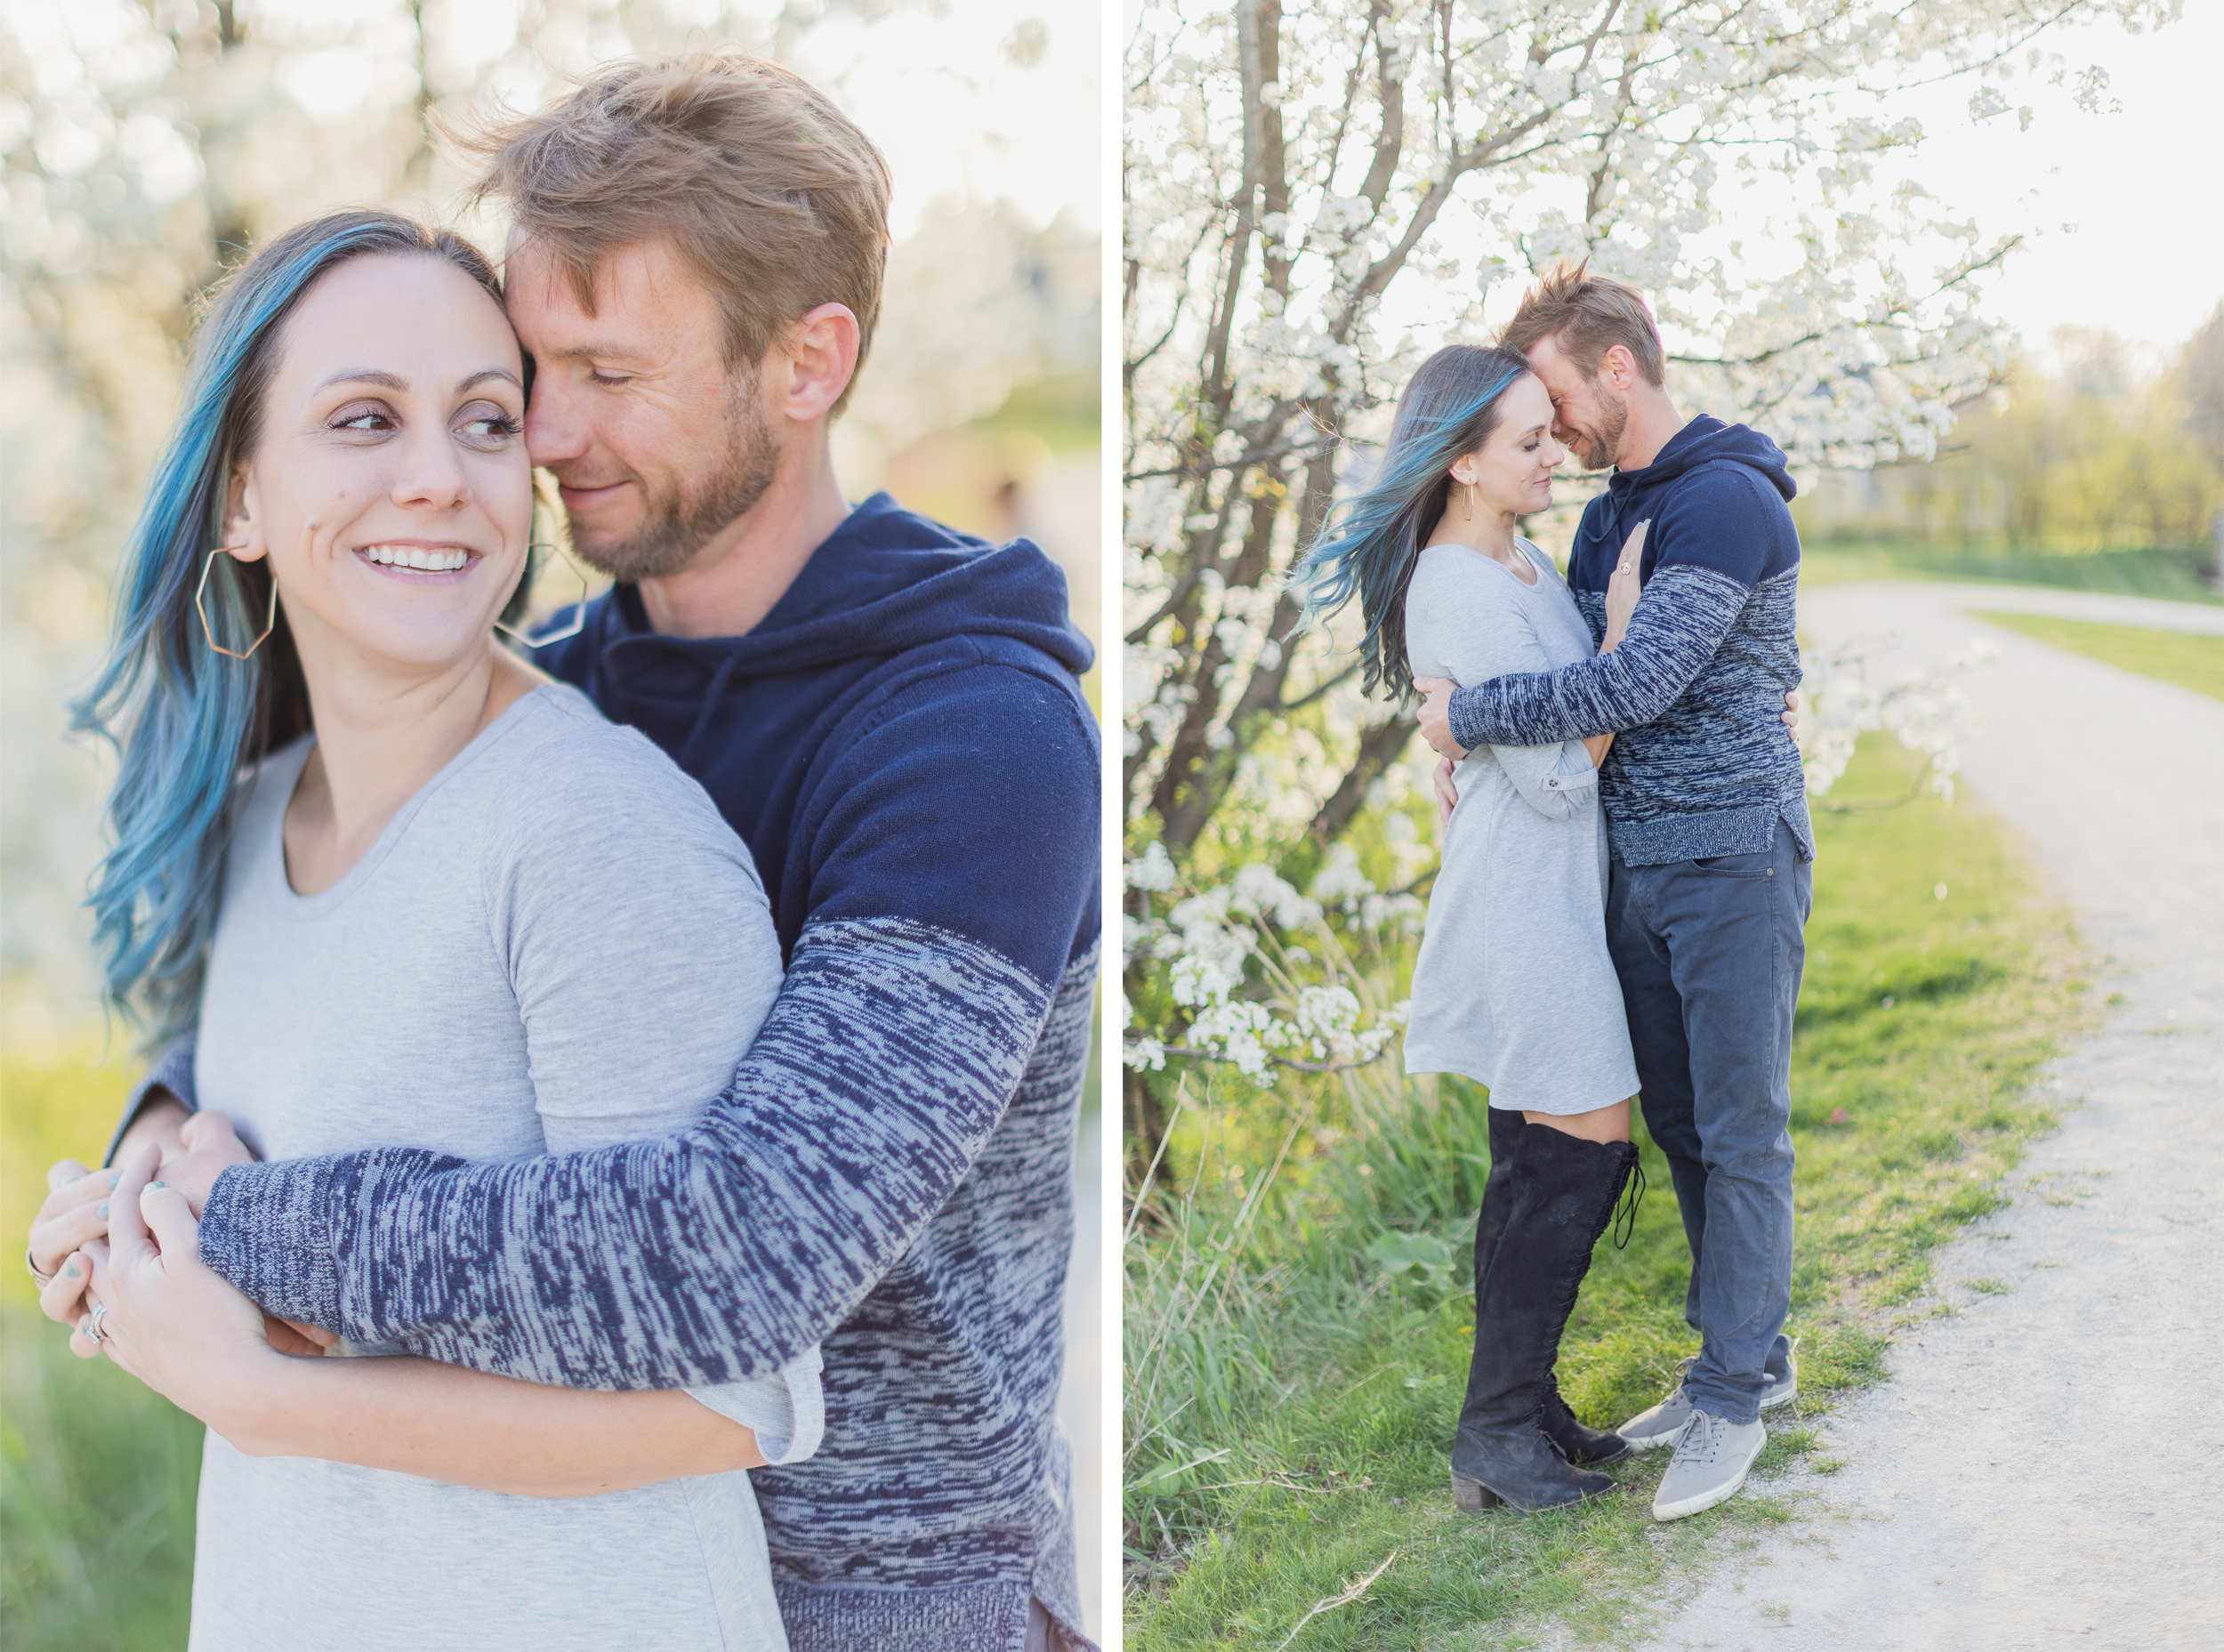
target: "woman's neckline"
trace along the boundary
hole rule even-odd
[[[526,706],[538,701],[555,683],[541,683],[520,695],[491,721],[398,809],[371,845],[331,883],[305,895],[294,888],[285,852],[285,817],[315,743],[314,732],[303,738],[300,758],[278,810],[274,828],[278,882],[284,899],[302,915],[313,915],[338,904],[367,880],[404,834],[416,814],[428,800],[520,718]]]
[[[1528,569],[1527,577],[1487,551],[1453,540],[1438,541],[1428,548],[1447,547],[1464,552],[1498,568],[1525,589],[1535,590],[1542,582],[1542,573],[1526,540],[1516,535],[1513,546]]]

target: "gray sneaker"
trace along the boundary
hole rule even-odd
[[[1767,1430],[1760,1421],[1740,1425],[1695,1408],[1678,1442],[1675,1454],[1656,1491],[1651,1510],[1656,1520],[1666,1521],[1701,1512],[1727,1500],[1741,1487],[1751,1466],[1767,1443]]]
[[[1683,1380],[1696,1359],[1688,1357],[1676,1365],[1677,1386],[1661,1401],[1614,1430],[1634,1449],[1641,1451],[1675,1445],[1690,1422],[1695,1411],[1685,1392]],[[1797,1398],[1797,1338],[1780,1336],[1764,1364],[1764,1373],[1771,1381],[1758,1400],[1762,1408],[1779,1406]]]

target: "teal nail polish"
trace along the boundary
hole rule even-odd
[[[96,1206],[96,1217],[102,1220],[107,1220],[109,1215],[109,1202],[103,1201]]]
[[[167,1184],[162,1181],[155,1180],[147,1184],[148,1190],[158,1189],[166,1188]]]
[[[79,1265],[76,1260],[72,1259],[65,1266],[63,1271],[66,1276],[73,1279],[80,1277],[81,1271]]]
[[[111,1189],[117,1186],[120,1181],[120,1170],[109,1172],[107,1178],[107,1184]]]

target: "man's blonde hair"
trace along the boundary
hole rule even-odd
[[[1540,342],[1551,337],[1585,378],[1596,377],[1606,351],[1618,343],[1628,348],[1643,378],[1656,388],[1664,385],[1664,360],[1657,330],[1640,292],[1631,285],[1612,277],[1588,273],[1588,258],[1579,262],[1562,259],[1540,274],[1499,337],[1500,345],[1527,356]]]
[[[723,355],[730,367],[753,368],[786,327],[820,303],[842,302],[858,318],[860,368],[878,318],[888,246],[889,167],[876,146],[822,93],[781,64],[738,52],[709,52],[624,65],[597,76],[554,107],[459,140],[488,165],[473,199],[498,197],[512,206],[515,240],[533,242],[559,262],[584,310],[594,313],[594,275],[604,256],[630,243],[665,240],[715,296],[724,318]]]

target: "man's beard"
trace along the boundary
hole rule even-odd
[[[1586,471],[1595,472],[1611,468],[1616,464],[1628,423],[1628,407],[1626,402],[1614,399],[1609,392],[1595,398],[1604,407],[1598,431],[1577,433],[1584,446],[1578,456],[1582,458]]]
[[[712,538],[757,504],[772,483],[780,450],[756,395],[755,375],[737,377],[727,406],[725,453],[718,468],[693,488],[682,480],[669,489],[652,492],[647,479],[635,478],[644,492],[645,520],[632,536],[609,544],[584,544],[575,521],[572,536],[584,560],[618,582],[633,583],[671,576],[686,568]]]

